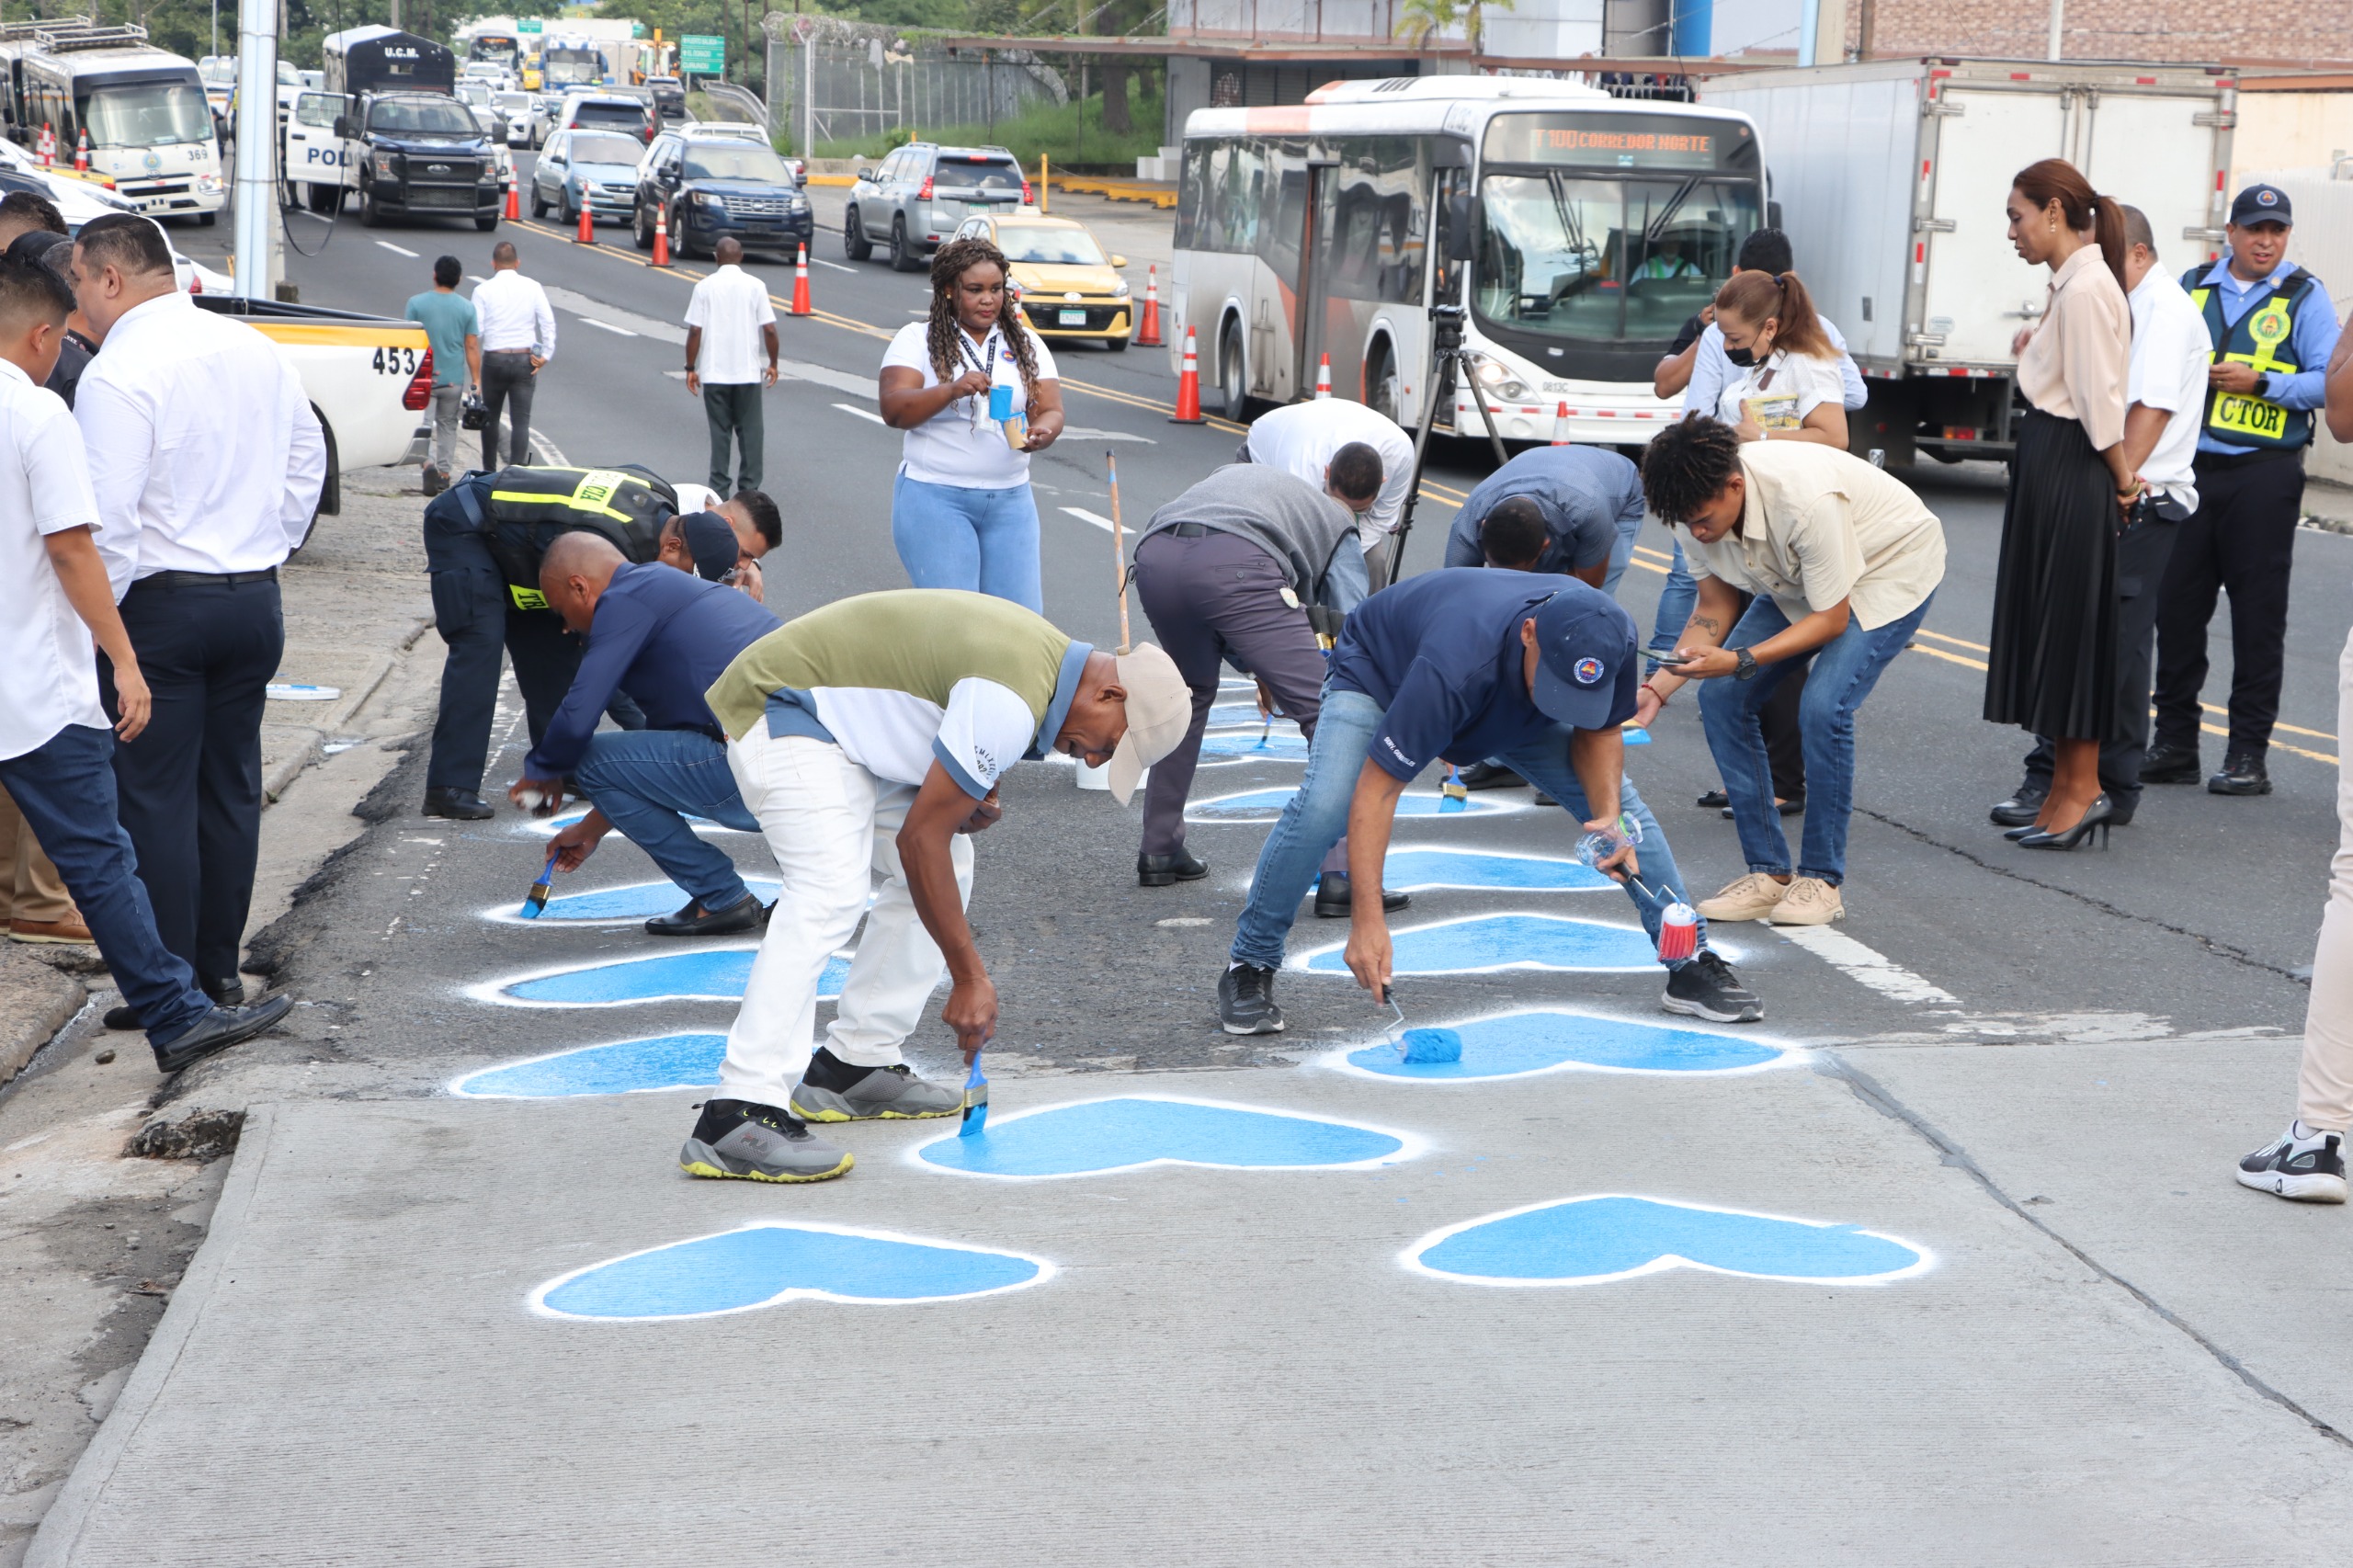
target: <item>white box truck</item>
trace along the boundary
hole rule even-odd
[[[2237,83],[2232,71],[2200,66],[1990,61],[1928,58],[1756,72],[1703,83],[1699,101],[1751,116],[1766,155],[1769,195],[1817,307],[1840,328],[1871,392],[1868,406],[1850,417],[1850,447],[1905,463],[1918,451],[1946,461],[2009,453],[2014,440],[2014,334],[2042,311],[2049,274],[2019,261],[2006,238],[2006,199],[2016,172],[2044,157],[2065,157],[2085,171],[2096,189],[2148,214],[2163,266],[2174,275],[2221,252]]]

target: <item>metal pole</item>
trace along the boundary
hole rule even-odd
[[[814,57],[815,39],[813,32],[802,44],[804,59],[803,128],[802,157],[807,158],[814,157]]]
[[[271,296],[270,253],[277,218],[272,164],[276,140],[275,110],[278,37],[278,0],[240,0],[234,176],[233,292],[238,298],[266,300]]]
[[[2051,0],[2050,12],[2047,58],[2053,62],[2063,59],[2062,39],[2064,15],[2064,0]]]

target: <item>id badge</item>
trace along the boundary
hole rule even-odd
[[[1287,608],[1295,610],[1301,608],[1301,602],[1295,592],[1287,585],[1279,589],[1280,598]]]

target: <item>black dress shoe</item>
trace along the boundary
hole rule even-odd
[[[434,787],[426,789],[422,815],[465,821],[487,820],[494,816],[494,809],[475,792],[448,788]]]
[[[2030,779],[2019,787],[2014,795],[1991,808],[1989,815],[1993,824],[2007,828],[2030,824],[2034,822],[2048,793],[2047,786],[2039,779]]]
[[[1468,790],[1523,787],[1527,781],[1510,768],[1487,762],[1480,762],[1460,768],[1458,776],[1461,783]]]
[[[1138,885],[1148,888],[1168,886],[1176,882],[1200,880],[1208,874],[1208,864],[1182,846],[1172,855],[1153,855],[1139,853],[1136,863]]]
[[[2201,765],[2197,748],[2159,744],[2147,751],[2139,774],[2141,784],[2188,784],[2196,782],[2200,776]]]
[[[244,983],[241,976],[222,980],[199,982],[199,987],[218,1007],[236,1007],[244,1002]],[[139,1010],[127,1003],[106,1010],[102,1020],[105,1028],[111,1030],[138,1030],[143,1027]]]
[[[2270,794],[2272,789],[2264,757],[2258,753],[2234,753],[2227,756],[2222,770],[2206,781],[2209,793],[2234,796],[2255,796]]]
[[[1805,807],[1805,796],[1800,795],[1776,801],[1776,808],[1779,815],[1786,818],[1802,814]],[[1725,820],[1733,820],[1734,812],[1727,804],[1719,813]]]
[[[166,1074],[176,1073],[197,1061],[241,1042],[271,1028],[286,1016],[294,1003],[290,996],[280,994],[246,1006],[230,1007],[217,1006],[168,1043],[152,1045],[158,1069]]]
[[[1695,803],[1699,809],[1720,809],[1729,806],[1729,797],[1722,790],[1711,790],[1698,797]]]
[[[104,1027],[110,1030],[137,1030],[142,1028],[142,1018],[138,1009],[125,1003],[108,1009],[103,1017]]]
[[[765,926],[768,912],[756,895],[748,892],[744,899],[722,910],[705,911],[698,901],[692,901],[672,915],[649,918],[643,926],[649,935],[667,937],[704,937],[730,935],[759,929]]]
[[[1314,914],[1321,918],[1346,918],[1352,913],[1352,890],[1349,877],[1345,873],[1331,872],[1321,875],[1314,895]],[[1406,893],[1383,891],[1382,906],[1385,913],[1392,913],[1409,907],[1410,898]]]

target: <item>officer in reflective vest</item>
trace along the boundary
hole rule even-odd
[[[481,796],[504,647],[522,694],[531,742],[536,747],[577,671],[581,649],[540,592],[540,565],[548,543],[563,532],[585,528],[607,537],[633,562],[662,561],[688,571],[701,568],[705,552],[690,549],[676,491],[666,482],[634,466],[601,470],[515,466],[492,473],[472,473],[427,504],[423,532],[437,628],[448,649],[426,778],[424,814],[464,820],[486,820],[494,811]],[[726,535],[717,534],[717,556],[704,574],[747,569],[780,540],[780,517],[772,501],[757,491],[746,491],[711,509],[732,532],[738,547],[735,561],[726,560]],[[624,697],[608,712],[626,728],[643,722]]]
[[[2230,211],[2227,256],[2186,273],[2181,283],[2206,321],[2212,347],[2208,394],[2195,463],[2199,507],[2180,527],[2159,599],[2155,742],[2141,771],[2144,784],[2189,783],[2198,779],[2208,629],[2220,593],[2227,591],[2232,609],[2233,676],[2223,767],[2207,781],[2211,793],[2233,795],[2269,794],[2266,756],[2279,705],[2293,544],[2303,483],[2303,452],[2313,439],[2313,413],[2323,403],[2325,369],[2340,333],[2333,303],[2321,281],[2286,259],[2293,211],[2285,192],[2257,184],[2239,193]]]

